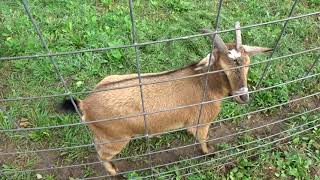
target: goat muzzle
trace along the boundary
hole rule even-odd
[[[234,97],[237,102],[241,104],[244,104],[249,102],[249,96],[248,89],[247,87],[243,87],[241,88],[237,91],[233,92]]]

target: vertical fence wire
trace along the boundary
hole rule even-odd
[[[222,4],[222,0],[219,0],[218,2],[217,17],[216,15],[215,26],[215,32],[213,35],[211,47],[211,51],[209,57],[208,64],[208,68],[207,72],[205,76],[203,91],[201,98],[198,117],[197,120],[194,144],[196,143],[198,134],[198,129],[203,127],[201,127],[199,126],[202,113],[203,109],[203,105],[202,103],[206,100],[208,85],[208,81],[209,73],[211,68],[212,58],[214,58],[214,54],[213,54],[215,46],[214,44],[214,40],[218,30],[221,14]],[[195,153],[195,148],[197,147],[194,147],[194,151]]]
[[[307,76],[311,73],[313,68],[319,63],[320,58],[319,57],[317,58],[316,59],[312,64],[305,74],[305,76]]]
[[[137,46],[134,46],[135,56],[136,66],[139,84],[140,93],[141,105],[143,116],[144,126],[145,132],[145,136],[147,147],[147,152],[149,155],[149,161],[148,163],[150,168],[153,169],[152,156],[150,153],[151,149],[149,133],[148,127],[147,116],[145,108],[145,103],[144,98],[142,81],[141,74],[140,58],[139,54],[139,50]],[[135,45],[136,45],[138,40],[137,37],[136,25],[135,21],[134,10],[134,5],[133,0],[129,0],[130,15],[131,23],[131,28],[132,44]],[[154,180],[153,172],[152,170],[152,177]]]
[[[22,3],[26,13],[32,24],[36,33],[37,34],[42,46],[48,54],[51,54],[51,52],[46,42],[38,24],[35,19],[32,15],[28,1],[29,0],[22,0]],[[53,56],[49,56],[51,62],[54,68],[54,70],[59,79],[63,86],[64,91],[68,94],[73,106],[81,121],[82,117],[81,113],[74,99],[70,94],[71,92],[68,87],[66,82],[63,77],[58,65]],[[97,148],[96,144],[93,139],[92,135],[87,126],[85,128],[88,133],[90,137],[91,143],[92,141],[96,150],[97,150]],[[101,160],[99,156],[97,156],[97,157],[100,163],[101,161]]]
[[[280,40],[281,40],[285,33],[285,30],[289,21],[290,20],[286,20],[284,23],[280,33],[272,51],[268,58],[268,59],[272,58],[274,54],[277,50],[278,49],[280,44]],[[271,62],[268,62],[265,66],[256,86],[257,89],[259,89],[261,85],[261,83],[265,76],[266,76],[269,69],[271,65]],[[299,0],[295,0],[290,10],[288,17],[289,18],[291,17],[297,4]]]

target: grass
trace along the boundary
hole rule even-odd
[[[29,2],[31,10],[41,29],[51,51],[56,52],[131,44],[131,23],[127,1],[100,0],[94,1],[65,0],[53,1],[34,0]],[[137,30],[137,42],[144,42],[196,34],[198,29],[205,27],[213,28],[217,11],[217,3],[209,0],[203,1],[158,0],[146,1],[137,0],[134,7]],[[266,164],[270,166],[270,177],[294,177],[298,178],[311,177],[311,168],[319,164],[319,150],[313,145],[319,142],[318,135],[320,130],[314,129],[313,131],[294,138],[291,143],[273,151],[262,153],[254,159],[246,158],[246,154],[234,158],[236,164],[228,169],[209,170],[193,174],[188,179],[224,178],[229,179],[258,179],[264,176]],[[111,74],[136,73],[134,48],[127,48],[95,53],[84,53],[71,56],[54,57],[68,86],[72,92],[83,92],[89,90],[104,77]],[[24,97],[64,93],[63,85],[57,77],[49,58],[39,58],[35,60],[0,61],[0,98]],[[0,57],[46,53],[42,47],[21,3],[17,1],[4,0],[0,2]],[[202,37],[139,47],[142,72],[156,72],[178,68],[202,58],[210,51],[209,41]],[[0,129],[16,128],[21,119],[27,119],[29,127],[39,127],[80,122],[77,115],[56,113],[55,106],[63,98],[53,98],[0,103]],[[292,4],[289,0],[280,2],[266,0],[236,1],[224,0],[219,30],[232,29],[235,21],[240,20],[242,25],[246,25],[286,18]],[[84,125],[71,127],[12,133],[1,133],[15,145],[17,151],[73,146],[91,143],[90,135]],[[231,117],[262,108],[285,102],[294,97],[306,95],[320,91],[319,77],[317,76],[308,80],[289,84],[269,90],[256,93],[250,104],[242,106],[230,101],[225,101],[219,119]],[[320,45],[319,26],[319,18],[315,16],[289,21],[285,34],[280,41],[279,48],[273,56],[276,57],[316,47]],[[267,75],[262,82],[262,88],[289,81],[303,76],[313,62],[319,58],[319,51],[282,59],[273,62]],[[242,30],[244,44],[273,47],[282,27],[282,23]],[[32,155],[28,155],[25,161],[7,161],[1,164],[0,170],[4,173],[13,172],[12,179],[33,179],[36,173],[18,173],[19,169],[36,168],[38,163]],[[152,150],[170,147],[178,141],[186,144],[194,141],[191,137],[182,132],[178,132],[150,139]],[[85,157],[94,152],[93,147],[54,152],[64,159],[62,164],[71,164],[85,161]],[[298,15],[319,11],[319,0],[300,0],[293,14]],[[147,146],[144,140],[133,141],[119,156],[124,157],[146,152]],[[257,89],[256,85],[262,72],[264,65],[257,65],[250,68],[249,85],[251,90]],[[156,169],[157,172],[163,172],[207,160],[201,159],[163,168]],[[97,171],[88,167],[79,176],[93,176]],[[221,35],[226,42],[232,42],[235,35],[231,32]],[[290,121],[285,127],[294,127],[306,120],[299,118],[295,121]],[[283,109],[276,108],[262,113],[267,117],[282,111]],[[252,62],[258,62],[266,59],[268,55],[260,55],[252,58]],[[244,118],[235,118],[231,122],[235,127],[244,122]],[[46,173],[43,178],[52,179],[59,178],[56,174]],[[239,143],[258,139],[254,137],[239,138]],[[174,174],[177,179],[186,171],[175,170]],[[316,65],[310,74],[320,73],[320,66]],[[137,172],[127,175],[131,177],[138,177],[144,174]],[[234,145],[231,143],[221,143],[221,147]],[[201,169],[194,168],[189,171],[197,172]],[[212,162],[213,165],[222,162]]]

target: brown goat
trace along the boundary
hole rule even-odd
[[[126,146],[131,138],[138,135],[145,134],[145,122],[143,116],[103,121],[102,120],[126,116],[142,114],[142,105],[139,86],[91,93],[83,100],[78,101],[78,105],[83,115],[82,120],[87,122],[94,135],[97,146],[97,152],[103,161],[106,169],[110,174],[115,175],[118,171],[109,161]],[[208,68],[210,54],[199,62],[178,70],[155,73],[141,74],[142,82],[148,84],[142,86],[145,111],[146,113],[169,109],[187,105],[196,104],[201,102],[206,76],[199,76],[161,83],[153,83],[159,81],[165,81],[170,79],[196,75],[197,74],[207,72]],[[249,55],[272,50],[269,48],[247,46],[239,44],[225,44],[220,37],[216,34],[214,41],[216,47],[212,53],[210,71],[218,71],[220,72],[208,74],[208,83],[207,94],[204,101],[217,100],[229,95],[235,95],[234,99],[240,103],[245,103],[249,101],[249,96],[247,86],[247,76],[249,67],[243,67],[230,70],[230,68],[234,68],[241,65],[249,65],[250,61]],[[186,128],[189,133],[198,137],[194,137],[201,143],[201,149],[203,153],[208,153],[208,148],[206,142],[210,122],[216,117],[220,111],[220,101],[204,104],[198,127],[199,105],[146,115],[146,121],[147,131],[149,135],[179,128]],[[114,75],[108,76],[98,83],[94,90],[99,90],[139,84],[137,73],[128,75]],[[64,101],[65,105],[71,101]],[[237,42],[241,42],[238,38]]]

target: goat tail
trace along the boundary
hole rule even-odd
[[[80,100],[74,98],[70,99],[72,98],[67,98],[63,100],[64,101],[60,103],[59,108],[60,110],[73,112],[77,112],[76,109],[76,108],[79,109]]]

